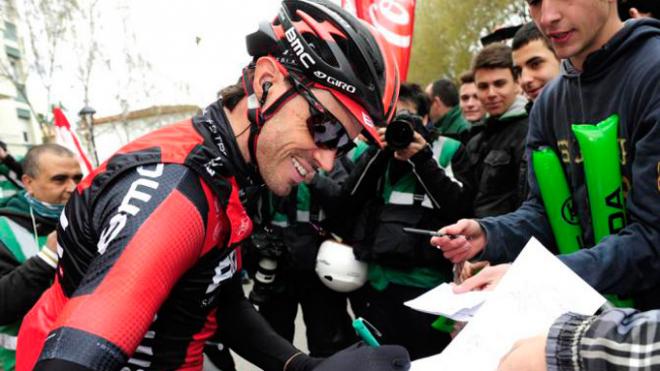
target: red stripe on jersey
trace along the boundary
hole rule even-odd
[[[217,246],[226,246],[230,227],[229,221],[218,199],[204,180],[200,179],[202,190],[205,196],[208,205],[207,228],[214,228],[208,231],[201,255],[203,255],[210,251]]]
[[[53,285],[45,291],[35,305],[24,318],[19,332],[16,356],[16,371],[28,371],[33,370],[36,363],[41,352],[47,336],[53,328],[60,312],[67,302],[68,298],[66,298],[56,277]]]
[[[204,225],[198,210],[193,203],[177,190],[174,190],[152,213],[141,226],[97,288],[90,294],[71,298],[58,318],[55,328],[67,326],[92,333],[105,339],[122,349],[126,354],[131,355],[142,339],[152,322],[156,313],[182,274],[194,264],[200,255],[204,239]]]
[[[131,142],[118,150],[115,155],[126,154],[154,147],[156,143],[161,149],[161,158],[160,162],[182,164],[194,147],[203,143],[204,139],[194,128],[192,124],[192,119],[183,121],[170,125],[165,129],[158,130],[143,136]],[[90,186],[92,182],[98,174],[106,171],[107,160],[91,173],[82,180],[77,187],[79,193]]]
[[[235,178],[230,179],[232,189],[227,208],[227,215],[231,224],[231,235],[229,245],[231,247],[247,238],[251,234],[253,226],[251,220],[243,207],[238,194],[238,186]]]
[[[203,363],[203,351],[206,341],[210,339],[214,335],[217,328],[217,322],[216,315],[217,309],[213,309],[207,317],[203,328],[197,333],[192,336],[193,341],[188,346],[185,358],[185,367],[178,368],[177,371],[198,371],[202,369]]]

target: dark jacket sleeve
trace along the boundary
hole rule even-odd
[[[543,131],[539,117],[537,104],[532,111],[529,121],[529,130],[525,158],[527,162],[526,173],[528,196],[526,200],[518,209],[513,212],[493,217],[482,218],[479,221],[487,236],[487,245],[484,251],[474,260],[487,260],[494,264],[513,261],[533,235],[547,248],[554,249],[556,244],[547,216],[533,168],[529,163],[532,148],[538,148],[544,145],[548,146],[550,141]]]
[[[0,325],[4,325],[16,322],[24,316],[36,302],[41,295],[51,284],[53,280],[55,272],[54,268],[50,266],[38,255],[26,260],[23,264],[19,264],[14,258],[4,244],[0,241]]]
[[[452,220],[456,220],[460,218],[469,216],[471,208],[471,201],[474,188],[471,181],[469,161],[468,161],[464,146],[460,145],[452,158],[451,167],[454,174],[454,178],[450,177],[445,170],[440,167],[435,159],[429,146],[427,146],[416,154],[408,161],[412,166],[413,173],[433,203],[434,208],[442,212],[444,218]]]
[[[343,212],[343,209],[338,201],[341,199],[343,190],[342,186],[351,171],[355,166],[349,159],[344,156],[336,161],[332,171],[326,175],[317,173],[309,185],[309,188],[314,198],[329,216],[330,215]]]
[[[287,360],[292,356],[300,351],[287,341],[276,333],[266,321],[245,298],[241,285],[239,277],[235,277],[223,288],[217,312],[218,326],[223,339],[228,346],[241,356],[265,371],[282,371]]]
[[[384,173],[389,159],[392,158],[392,152],[387,149],[381,150],[374,146],[370,146],[364,153],[358,161],[355,167],[345,182],[343,188],[345,190],[343,193],[348,196],[351,202],[350,205],[357,209],[361,208],[367,200],[373,197],[375,191],[378,187],[378,183],[381,177]]]
[[[598,316],[586,316],[573,313],[565,314],[555,321],[549,333],[546,346],[546,358],[548,371],[588,371],[592,370],[607,371],[629,370],[638,368],[653,370],[660,367],[660,359],[657,355],[657,346],[660,342],[660,332],[656,330],[660,324],[660,310],[645,312],[640,312],[630,309],[612,309],[604,312]]]
[[[2,161],[2,163],[6,165],[9,169],[15,173],[18,180],[20,180],[23,174],[23,171],[22,166],[19,162],[15,160],[15,158],[8,154],[7,155]]]

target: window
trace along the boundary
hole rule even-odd
[[[26,89],[24,84],[17,84],[16,89],[16,96],[15,100],[22,103],[28,103],[27,100]]]
[[[5,47],[6,53],[9,57],[17,59],[20,59],[21,57],[21,53],[19,49],[6,45]]]
[[[5,39],[16,41],[18,40],[17,34],[17,30],[16,25],[10,22],[5,21],[5,26],[4,35]]]
[[[17,116],[22,119],[29,120],[30,120],[31,116],[31,112],[29,110],[20,108],[17,108]]]

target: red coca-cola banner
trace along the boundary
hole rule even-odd
[[[342,7],[350,11],[358,17],[368,22],[381,32],[387,42],[391,44],[396,54],[401,78],[402,81],[406,81],[409,65],[414,23],[415,0],[342,0]]]

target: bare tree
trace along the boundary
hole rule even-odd
[[[415,29],[408,80],[425,84],[442,77],[455,78],[462,71],[470,68],[472,56],[480,48],[479,38],[519,14],[526,6],[518,0],[417,0]]]
[[[114,98],[119,105],[121,110],[123,135],[118,132],[119,137],[124,137],[129,141],[132,139],[130,133],[128,118],[129,113],[136,103],[140,104],[149,101],[151,94],[155,87],[152,81],[152,65],[144,56],[140,51],[130,15],[128,3],[125,1],[117,1],[117,9],[121,18],[121,31],[123,41],[121,54],[123,58],[116,59],[110,58],[106,58],[105,63],[109,71],[116,76],[117,83]]]
[[[39,118],[40,114],[35,109],[26,93],[25,87],[28,75],[26,71],[25,59],[12,56],[8,54],[0,56],[0,78],[11,83],[15,89],[17,94],[27,105],[34,117]],[[18,10],[14,1],[12,0],[9,0],[0,2],[0,14],[7,14],[11,17],[18,17]],[[16,32],[16,42],[19,46],[19,50],[22,49],[22,40]]]
[[[90,100],[90,90],[94,69],[99,61],[103,56],[99,42],[98,36],[100,25],[97,21],[101,15],[99,9],[99,0],[80,0],[76,9],[74,17],[77,27],[72,30],[73,34],[73,43],[74,49],[78,52],[76,76],[83,90],[83,100],[84,106],[89,106]]]

